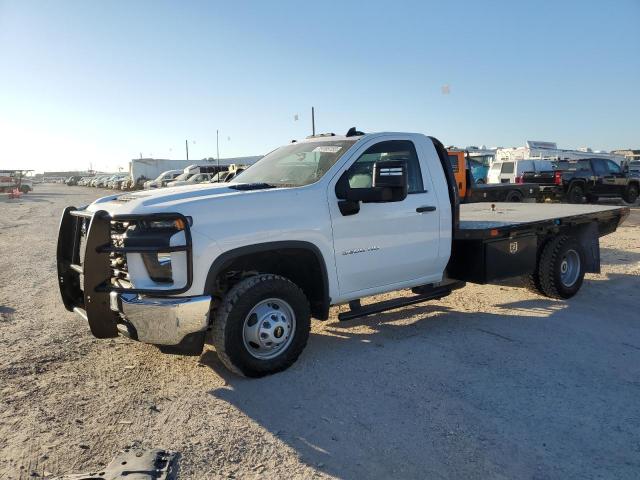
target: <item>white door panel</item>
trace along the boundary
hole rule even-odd
[[[353,215],[343,216],[340,211],[332,184],[328,193],[329,206],[332,222],[335,255],[340,294],[347,295],[351,293],[436,275],[441,273],[439,258],[440,222],[439,212],[436,210],[420,213],[416,210],[422,207],[436,207],[438,203],[434,192],[428,190],[409,194],[404,201],[396,202],[374,203],[361,203],[359,212]],[[429,190],[431,183],[424,175],[429,171],[421,166],[423,185]]]

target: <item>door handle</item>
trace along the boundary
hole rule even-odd
[[[436,211],[436,206],[422,206],[417,208],[416,207],[416,212],[420,213],[431,212]]]

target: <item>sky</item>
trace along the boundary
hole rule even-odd
[[[640,147],[640,0],[588,1],[392,1],[254,1],[72,1],[0,0],[0,168],[30,168],[40,171],[88,169],[116,171],[138,156],[185,159],[185,140],[189,142],[190,158],[216,157],[216,130],[219,131],[220,158],[263,154],[284,143],[311,134],[311,106],[315,106],[317,132],[345,133],[352,125],[363,131],[408,131],[434,135],[447,145],[522,146],[526,140],[556,141],[561,148],[589,147],[600,150]]]

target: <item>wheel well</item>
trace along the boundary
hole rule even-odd
[[[301,288],[309,300],[312,316],[318,319],[324,320],[328,318],[329,304],[328,280],[325,265],[320,252],[308,247],[290,247],[262,248],[258,247],[244,247],[223,255],[216,260],[209,271],[205,287],[205,291],[221,297],[237,282],[247,277],[260,273],[270,273],[280,275],[292,281]]]

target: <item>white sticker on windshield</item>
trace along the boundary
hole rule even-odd
[[[342,147],[340,146],[328,145],[324,145],[326,146],[319,146],[314,149],[313,152],[330,153],[336,153],[340,151]]]

